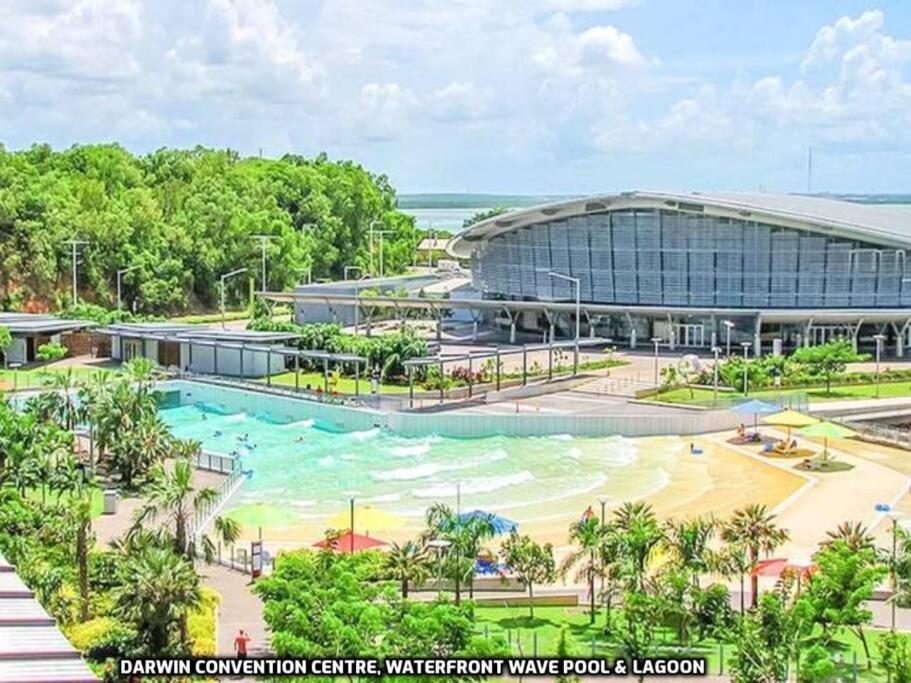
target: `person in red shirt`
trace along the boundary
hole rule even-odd
[[[238,658],[243,659],[247,658],[247,646],[251,638],[241,629],[234,641],[234,647]]]

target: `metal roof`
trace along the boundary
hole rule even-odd
[[[49,314],[38,314],[7,312],[0,312],[0,325],[7,327],[12,334],[36,334],[65,332],[94,326],[95,322],[84,320],[59,318]]]
[[[13,566],[0,555],[0,680],[18,683],[95,683],[98,679],[81,658],[79,653],[57,627],[53,619],[44,609],[17,575]]]
[[[659,208],[744,219],[792,227],[801,227],[826,233],[834,233],[854,239],[863,239],[901,248],[911,247],[911,211],[815,196],[753,192],[675,192],[633,191],[585,197],[523,209],[487,219],[458,234],[449,242],[448,251],[463,258],[471,254],[472,242],[486,239],[537,223],[614,210],[637,208]]]
[[[134,324],[113,324],[99,331],[104,334],[116,336],[156,339],[163,341],[203,341],[207,340],[218,341],[251,342],[278,342],[299,338],[298,334],[286,332],[279,332],[214,328],[195,325],[163,323],[146,323]]]

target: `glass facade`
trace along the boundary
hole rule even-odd
[[[911,305],[911,272],[903,251],[824,235],[813,231],[781,227],[761,222],[725,218],[669,210],[647,209],[613,211],[542,222],[480,242],[472,260],[475,285],[487,294],[517,299],[571,299],[575,297],[574,284],[548,276],[550,270],[580,278],[581,301],[592,303],[686,307],[755,308],[887,308]]]

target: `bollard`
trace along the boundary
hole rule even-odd
[[[719,643],[719,676],[724,674],[724,642]]]
[[[591,639],[591,656],[594,657],[596,653],[596,647],[595,636],[596,635],[592,634]]]
[[[537,631],[533,632],[533,657],[537,657],[538,653],[538,644]]]
[[[485,640],[489,638],[489,625],[485,623],[484,632],[485,636]]]

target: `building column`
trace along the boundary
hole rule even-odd
[[[667,316],[668,328],[669,332],[668,333],[669,349],[673,352],[676,348],[676,336],[675,323],[673,319],[669,313]]]
[[[856,354],[858,350],[858,340],[859,332],[863,323],[864,319],[860,318],[857,323],[853,328],[851,333],[852,339],[852,348]]]
[[[761,332],[762,322],[761,315],[757,315],[755,324],[754,339],[754,357],[758,358],[762,355],[761,340]]]
[[[631,315],[627,310],[626,315],[627,319],[630,330],[630,349],[636,349],[637,341],[637,330]]]

